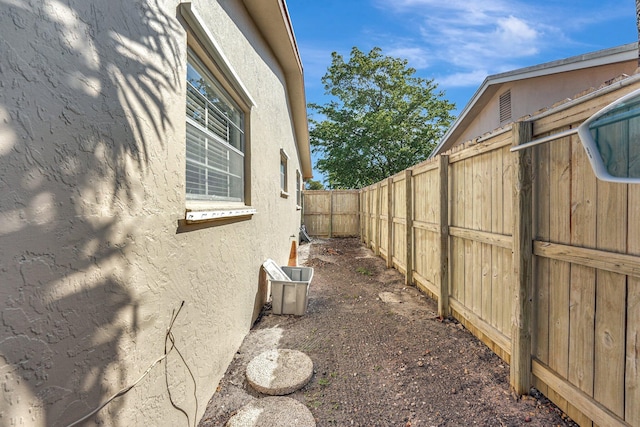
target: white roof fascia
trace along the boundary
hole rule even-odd
[[[285,73],[286,87],[291,107],[295,133],[295,137],[301,164],[303,178],[308,179],[313,177],[311,154],[309,142],[308,119],[307,115],[303,68],[295,36],[285,0],[242,0],[247,10],[253,19],[265,40],[272,50]]]
[[[488,77],[487,80],[491,80],[492,84],[496,84],[508,82],[516,80],[520,80],[582,69],[623,62],[637,58],[638,54],[637,43],[633,42],[625,45],[563,59],[523,68],[508,72],[493,75]]]

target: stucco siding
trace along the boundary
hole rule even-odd
[[[592,87],[597,88],[607,81],[623,74],[633,75],[637,65],[637,60],[621,63],[609,64],[596,67],[575,70],[505,83],[499,86],[491,97],[473,119],[458,139],[452,144],[447,146],[455,146],[494,130],[511,121],[500,124],[499,111],[499,97],[508,90],[511,90],[512,121],[533,113],[568,98],[572,98],[579,93]]]
[[[295,200],[296,171],[300,169],[284,73],[240,1],[192,2],[256,104],[249,113],[250,171],[250,203],[258,212],[248,219],[188,227],[181,222],[185,215],[185,85],[187,38],[184,24],[179,18],[178,1],[160,0],[116,2],[95,0],[27,1],[0,0],[0,300],[2,304],[0,351],[3,397],[0,401],[0,425],[63,426],[83,416],[121,388],[133,382],[173,344],[165,336],[173,315],[185,301],[171,331],[183,360],[175,349],[127,394],[114,400],[94,418],[106,425],[185,425],[187,418],[170,401],[187,413],[191,423],[200,418],[208,401],[250,326],[260,265],[267,257],[286,264],[292,235],[296,235],[301,218]],[[288,153],[288,199],[280,196],[279,166],[281,148]]]

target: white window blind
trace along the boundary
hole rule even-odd
[[[186,196],[188,200],[244,201],[244,196],[244,115],[225,93],[192,52],[189,52],[187,71],[186,132]]]

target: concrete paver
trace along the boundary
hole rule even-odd
[[[265,397],[254,401],[244,406],[227,422],[226,427],[315,427],[316,424],[313,416],[307,407],[301,403],[291,398],[283,397]]]
[[[297,350],[285,349],[272,349],[262,353],[250,361],[246,369],[246,375],[248,383],[256,390],[265,394],[279,396],[289,394],[305,386],[309,381],[313,374],[313,362],[307,355]]]

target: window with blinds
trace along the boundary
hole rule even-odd
[[[244,201],[244,163],[245,149],[244,126],[244,114],[219,85],[193,53],[189,50],[187,69],[186,132],[186,200]]]

